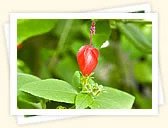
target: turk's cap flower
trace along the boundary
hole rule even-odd
[[[79,49],[79,50],[77,54],[77,60],[80,70],[84,76],[87,76],[91,74],[96,67],[97,63],[98,63],[98,59],[99,53],[98,49],[95,48],[91,45],[85,45],[83,46]]]

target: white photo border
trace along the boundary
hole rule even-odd
[[[156,13],[11,13],[10,18],[10,104],[10,111],[11,115],[158,115],[158,17]],[[18,109],[17,106],[17,46],[17,19],[143,19],[147,20],[152,21],[152,109],[62,109],[64,110],[58,109]]]
[[[151,12],[151,8],[150,4],[146,3],[142,4],[135,4],[127,6],[122,5],[124,6],[122,6],[109,8],[105,8],[96,10],[86,11],[89,12],[97,12],[110,13],[108,12],[115,13],[129,13],[141,11],[144,11],[144,13],[148,13]]]

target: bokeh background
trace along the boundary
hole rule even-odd
[[[97,83],[119,89],[129,93],[135,96],[135,102],[133,108],[144,109],[148,108],[149,110],[152,106],[152,55],[151,51],[152,47],[152,24],[150,21],[140,20],[121,20],[117,19],[101,20],[95,20],[96,24],[96,33],[93,37],[93,43],[94,47],[98,48],[100,52],[99,62],[94,72],[95,72],[94,76]],[[72,77],[75,71],[79,69],[77,63],[76,56],[77,52],[81,46],[89,43],[90,26],[92,21],[91,19],[85,20],[81,19],[77,20],[69,19],[70,20],[52,19],[19,19],[17,23],[17,33],[18,37],[17,54],[17,62],[18,72],[23,72],[28,74],[32,74],[39,77],[43,79],[50,78],[56,78],[64,80],[71,83]]]

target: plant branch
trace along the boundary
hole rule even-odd
[[[55,61],[54,61],[57,56],[63,51],[64,46],[66,42],[66,40],[70,31],[70,30],[72,26],[73,20],[67,20],[62,32],[62,33],[58,42],[58,45],[55,50],[52,57],[51,58],[50,62],[49,63],[48,67],[52,67],[52,65],[53,65]]]

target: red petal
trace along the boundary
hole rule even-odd
[[[77,59],[80,70],[81,71],[83,75],[90,75],[96,67],[97,63],[98,63],[98,59],[99,53],[97,49],[92,47],[93,46],[87,45],[83,46],[79,49],[79,50],[77,54]]]
[[[77,59],[80,70],[84,70],[83,69],[85,65],[84,51],[88,48],[88,45],[84,45],[86,46],[82,46],[79,50],[77,54]]]
[[[96,67],[97,63],[97,59],[95,55],[93,54],[92,49],[88,49],[85,53],[86,53],[85,56],[85,63],[86,61],[85,66],[83,70],[83,74],[86,75],[90,75]]]

